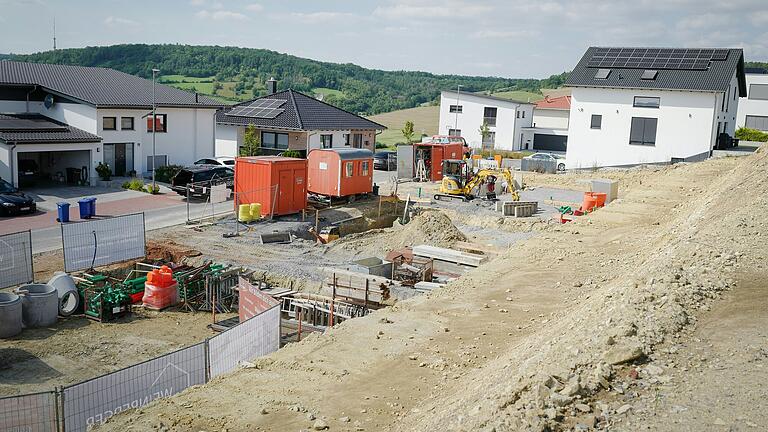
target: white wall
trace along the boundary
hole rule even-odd
[[[14,182],[12,178],[9,158],[10,154],[9,146],[3,143],[0,143],[0,178],[13,184]]]
[[[469,145],[474,148],[482,148],[482,137],[479,131],[484,119],[484,107],[497,107],[496,126],[491,126],[489,130],[496,133],[494,148],[500,150],[515,150],[520,149],[522,128],[531,126],[533,121],[533,104],[520,104],[510,101],[509,102],[465,93],[459,94],[459,103],[462,107],[462,113],[456,114],[450,112],[450,105],[456,105],[456,92],[441,92],[440,113],[438,135],[444,135],[448,134],[449,129],[454,129],[456,124],[462,135]],[[521,111],[521,118],[517,118],[516,111]],[[526,114],[522,118],[522,112]]]
[[[568,129],[568,126],[570,114],[570,110],[560,109],[548,109],[534,108],[533,126],[537,128],[558,129]]]
[[[610,166],[668,162],[673,158],[685,158],[708,152],[711,147],[716,122],[715,93],[620,89],[573,88],[566,159],[568,169],[590,168],[596,166]],[[643,117],[658,118],[655,146],[629,145],[631,117]],[[633,108],[634,96],[661,97],[660,108]],[[602,114],[602,129],[590,129],[591,114]]]
[[[736,123],[737,127],[741,127],[745,126],[746,118],[747,115],[768,117],[768,100],[749,99],[749,95],[748,93],[747,97],[739,98],[738,105],[738,110]],[[749,84],[763,84],[768,85],[768,74],[746,74],[747,92],[749,93]]]
[[[216,135],[215,156],[220,157],[234,157],[238,155],[239,139],[240,132],[243,128],[242,127],[227,125],[216,125]]]
[[[29,112],[34,113],[38,113],[67,124],[86,131],[97,135],[96,108],[87,105],[74,103],[56,103],[49,109],[44,106],[42,102],[34,102],[29,102]],[[0,103],[0,112],[5,113],[23,113],[27,112],[27,105],[25,101],[14,101],[2,100]]]
[[[344,135],[351,133],[348,131],[322,131],[318,130],[310,133],[308,137],[309,150],[318,149],[322,148],[321,139],[321,135],[329,134],[333,135],[332,144],[333,148],[341,148],[345,147],[345,140]]]

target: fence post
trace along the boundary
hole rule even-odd
[[[297,342],[300,342],[301,338],[301,331],[302,325],[300,313],[300,306],[296,305],[295,306],[296,315],[298,323],[297,336]]]
[[[210,338],[206,338],[204,341],[205,375],[205,383],[209,383],[211,374],[210,370],[211,366],[210,355],[210,351],[209,342]]]
[[[189,224],[190,220],[190,197],[189,193],[190,187],[190,183],[188,183],[186,189],[186,200],[187,220],[187,224]]]
[[[380,194],[379,197],[378,208],[377,219],[380,219],[381,215],[382,201],[382,197]]]

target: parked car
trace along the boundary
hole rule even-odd
[[[234,169],[218,165],[194,165],[180,170],[171,180],[171,189],[183,196],[188,196],[198,198],[208,198],[211,186],[225,183],[229,189],[234,189]]]
[[[373,165],[375,169],[388,171],[397,169],[397,156],[396,152],[392,151],[382,151],[374,153],[374,160]]]
[[[194,165],[211,165],[226,166],[233,167],[235,164],[235,158],[227,157],[218,157],[214,158],[204,158],[194,162]]]
[[[548,162],[552,162],[555,164],[557,171],[565,171],[566,167],[566,160],[564,156],[558,154],[548,153],[535,153],[535,154],[525,157],[525,159],[529,159],[537,161]]]
[[[27,213],[36,213],[36,204],[33,198],[20,191],[5,180],[0,179],[0,216],[9,216]]]

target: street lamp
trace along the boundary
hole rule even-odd
[[[457,85],[457,96],[456,101],[455,118],[454,131],[459,129],[458,128],[458,124],[459,104],[460,90],[463,85]]]
[[[153,157],[152,161],[152,188],[153,194],[156,189],[156,100],[155,89],[156,77],[160,70],[153,67],[152,72],[152,153]]]

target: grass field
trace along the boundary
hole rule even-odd
[[[526,101],[535,102],[544,99],[544,96],[541,94],[531,92],[523,91],[506,91],[502,92],[494,93],[493,96],[517,101],[526,102]]]
[[[335,89],[316,87],[318,88],[313,88],[312,91],[315,94],[322,94],[326,96],[331,95],[338,97],[343,97],[345,96],[343,92]]]
[[[193,77],[181,75],[163,75],[159,77],[159,82],[169,82],[167,81],[178,82],[190,83],[201,82],[211,82],[214,80],[214,76],[208,77]]]
[[[230,103],[252,99],[252,95],[250,91],[240,95],[236,95],[234,90],[237,82],[222,82],[222,88],[217,91],[214,96],[214,85],[213,81],[214,77],[192,77],[181,75],[162,75],[159,81],[173,87],[185,90],[197,92],[211,97],[217,100]]]
[[[405,141],[401,131],[406,121],[410,120],[414,122],[414,140],[419,141],[422,133],[429,135],[433,135],[437,134],[439,118],[439,106],[427,106],[400,110],[367,117],[371,120],[386,126],[388,129],[378,135],[376,141],[391,147],[393,147],[397,144]]]

